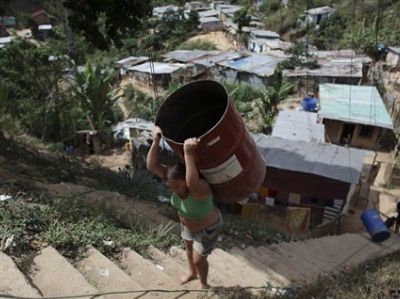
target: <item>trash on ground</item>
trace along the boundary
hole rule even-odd
[[[99,275],[105,277],[109,277],[109,275],[110,273],[108,269],[100,269],[98,273]]]
[[[0,195],[0,201],[4,201],[8,200],[12,198],[12,196],[1,194]]]

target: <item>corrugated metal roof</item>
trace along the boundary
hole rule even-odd
[[[325,143],[314,143],[302,141],[296,141],[269,136],[262,134],[253,135],[258,150],[264,159],[268,167],[272,167],[292,171],[317,175],[348,183],[358,183],[363,166],[364,157],[371,152],[351,148],[347,148]]]
[[[217,11],[213,9],[212,10],[202,11],[198,12],[200,18],[201,17],[206,17],[217,16],[219,15],[218,11]]]
[[[324,118],[339,120],[352,123],[356,123],[386,128],[393,129],[392,119],[387,111],[385,106],[379,93],[375,86],[358,86],[339,84],[319,84],[320,108],[319,114]]]
[[[170,52],[165,55],[165,61],[175,61],[187,63],[193,60],[201,58],[207,55],[216,55],[220,53],[220,51],[215,51],[195,50],[176,50]]]
[[[216,8],[220,11],[224,13],[226,13],[231,14],[236,12],[243,8],[245,6],[238,5],[222,4],[218,4]]]
[[[322,6],[324,7],[320,7],[307,10],[306,13],[310,14],[311,15],[325,14],[328,13],[335,11],[335,9],[328,6]]]
[[[124,64],[134,65],[139,63],[148,61],[149,59],[149,57],[145,56],[140,56],[134,57],[136,56],[131,56],[120,60],[116,62],[117,64],[126,65]]]
[[[291,47],[291,43],[285,42],[278,39],[268,39],[256,38],[252,38],[251,41],[255,40],[256,41],[258,45],[260,45],[264,44],[272,50],[282,49],[283,50],[289,49]]]
[[[400,46],[398,47],[389,47],[390,50],[398,54],[400,54]]]
[[[180,69],[185,67],[187,65],[175,63],[177,64],[162,63],[158,62],[153,62],[154,69],[154,73],[157,74],[165,74],[172,73]],[[150,67],[150,64],[151,63],[148,62],[128,68],[129,71],[133,71],[149,73],[153,73],[153,72]]]
[[[238,59],[244,55],[238,52],[231,51],[227,51],[229,52],[220,52],[219,54],[211,55],[204,56],[198,59],[191,61],[195,64],[202,65],[207,67],[211,67],[215,65],[217,63],[226,60]]]
[[[233,60],[227,60],[217,63],[218,65],[234,69],[238,71],[246,72],[255,74],[259,76],[269,76],[273,74],[278,63],[284,60],[284,58],[267,55],[249,53],[248,56],[239,59]]]
[[[323,50],[312,50],[308,53],[314,57],[321,58],[327,58],[346,57],[354,57],[357,55],[354,50],[350,49],[340,49],[338,50],[325,51]]]
[[[278,115],[272,131],[272,136],[287,139],[294,140],[298,140],[312,142],[325,142],[325,129],[323,124],[317,123],[318,114],[304,111],[288,110],[284,110],[280,111]]]
[[[307,76],[335,77],[356,78],[362,78],[362,70],[364,58],[339,58],[337,59],[331,59],[326,61],[322,60],[318,60],[320,67],[315,69],[301,68],[297,68],[294,70],[284,70],[283,74],[288,77]]]
[[[11,42],[12,41],[12,37],[10,36],[8,37],[1,37],[0,40],[0,44],[7,44]]]
[[[280,38],[280,35],[278,33],[271,31],[266,30],[254,29],[255,30],[250,30],[251,34],[257,37],[264,38],[262,37],[276,38]]]
[[[221,23],[223,22],[219,19],[215,17],[201,17],[199,20],[199,22],[205,24],[203,23],[216,22],[221,22]]]
[[[169,10],[176,11],[180,10],[179,9],[179,7],[174,5],[168,5],[166,6],[162,6],[154,7],[153,10],[153,15],[157,16],[161,16]]]

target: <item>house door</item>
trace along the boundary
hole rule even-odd
[[[355,125],[354,124],[350,124],[346,123],[343,127],[341,136],[340,140],[340,144],[343,145],[347,144],[351,144],[351,142],[353,135],[355,127]]]

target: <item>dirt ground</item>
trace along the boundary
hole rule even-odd
[[[132,84],[135,88],[136,89],[145,94],[149,96],[154,97],[154,91],[153,89],[142,85],[136,84],[134,80],[128,77],[121,80],[120,84],[120,88],[122,92],[123,88],[129,84]],[[159,95],[163,94],[164,91],[160,88],[157,89]]]
[[[186,42],[199,41],[207,41],[215,44],[217,49],[223,51],[234,50],[238,49],[238,45],[235,45],[234,42],[227,38],[226,34],[222,31],[216,31],[198,35],[187,40]]]
[[[122,149],[113,149],[109,151],[100,155],[91,155],[86,158],[85,157],[85,161],[92,164],[95,163],[99,164],[104,167],[110,169],[114,171],[118,171],[119,169],[123,169],[127,166],[131,166],[132,159],[132,155],[131,151]]]

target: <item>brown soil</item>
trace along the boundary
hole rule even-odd
[[[215,44],[215,45],[217,49],[222,51],[235,50],[238,48],[234,46],[234,42],[229,39],[223,31],[217,31],[215,32],[211,32],[199,35],[198,35],[187,40],[186,42],[201,41],[207,41],[212,43]]]
[[[85,157],[85,161],[91,164],[95,163],[99,164],[104,167],[110,169],[114,171],[118,171],[119,169],[123,169],[127,166],[131,166],[132,157],[132,153],[130,151],[121,149],[114,149],[99,155],[91,155],[86,158]]]

